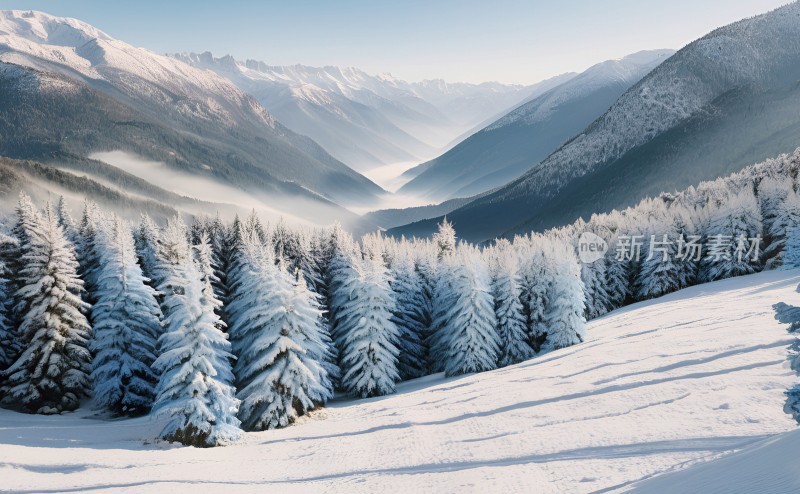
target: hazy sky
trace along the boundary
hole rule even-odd
[[[583,70],[594,63],[645,49],[678,48],[717,27],[786,4],[786,0],[436,0],[369,1],[363,0],[209,1],[165,0],[0,0],[0,9],[34,9],[85,20],[119,39],[159,52],[210,51],[217,55],[231,54],[240,59],[252,58],[276,65],[293,64],[355,66],[372,73],[390,72],[397,77],[412,81],[430,78],[476,82],[494,80],[529,84],[563,72]]]

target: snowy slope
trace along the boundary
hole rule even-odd
[[[303,196],[308,200],[334,201],[341,205],[374,203],[383,192],[379,187],[325,152],[319,145],[279,124],[254,98],[214,72],[195,68],[178,60],[126,44],[81,21],[34,11],[0,11],[0,85],[7,96],[0,104],[12,117],[0,123],[0,153],[16,158],[45,159],[57,154],[87,156],[93,152],[119,149],[164,162],[176,168],[260,191]],[[35,81],[22,86],[21,79]]]
[[[248,434],[241,444],[206,451],[142,441],[156,436],[160,427],[146,419],[102,421],[85,411],[58,417],[27,416],[0,410],[0,476],[3,488],[18,492],[101,490],[111,492],[196,492],[214,489],[229,492],[262,492],[271,488],[287,492],[508,492],[575,493],[619,490],[650,476],[710,460],[796,428],[796,423],[782,411],[784,391],[798,379],[785,363],[791,338],[773,316],[771,305],[778,301],[794,302],[800,275],[797,271],[776,271],[694,287],[657,300],[630,306],[588,324],[588,342],[508,368],[445,380],[435,376],[402,385],[398,394],[377,399],[338,401],[286,429]]]
[[[524,173],[605,112],[621,95],[655,67],[673,54],[673,50],[654,50],[633,54],[618,60],[610,60],[595,65],[513,110],[474,134],[444,154],[421,166],[427,168],[403,187],[400,192],[420,194],[435,200],[442,200],[454,197],[468,197],[502,185]]]
[[[464,238],[476,241],[569,223],[582,216],[587,219],[592,213],[624,208],[638,202],[641,198],[723,176],[774,155],[793,150],[800,141],[800,31],[800,3],[794,2],[779,9],[722,27],[686,46],[655,69],[620,97],[607,112],[528,172],[489,195],[473,202],[448,215]],[[434,229],[435,221],[397,231],[407,236],[428,234]]]
[[[208,69],[230,80],[243,90],[253,95],[283,123],[296,132],[311,137],[337,158],[360,170],[367,170],[386,164],[427,159],[460,133],[497,112],[508,109],[533,93],[535,87],[495,83],[475,84],[451,84],[440,81],[406,82],[387,75],[370,75],[354,67],[272,66],[256,60],[238,61],[230,56],[215,58],[210,52],[199,54],[189,53],[172,55],[177,59],[199,68]]]
[[[795,430],[768,438],[748,446],[741,451],[704,464],[698,465],[636,484],[630,492],[653,494],[682,494],[688,492],[701,492],[705,494],[782,494],[800,491],[800,465],[797,460],[797,453],[800,448],[800,428]]]

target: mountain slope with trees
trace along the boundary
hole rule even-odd
[[[477,241],[570,223],[579,217],[632,205],[645,196],[671,190],[679,190],[693,183],[719,177],[783,152],[791,152],[800,140],[800,99],[796,82],[800,77],[800,3],[795,2],[765,14],[740,21],[716,30],[683,48],[628,91],[600,118],[526,174],[501,188],[448,214],[465,239]],[[431,235],[439,218],[390,230],[394,234]]]

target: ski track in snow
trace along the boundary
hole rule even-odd
[[[154,441],[161,427],[151,419],[101,420],[88,408],[58,417],[29,416],[0,410],[0,491],[25,492],[262,492],[272,486],[284,492],[420,492],[611,492],[629,489],[637,481],[721,457],[797,427],[789,415],[783,413],[784,392],[797,378],[786,363],[787,349],[792,340],[784,325],[774,320],[772,303],[799,303],[795,288],[800,280],[798,271],[777,271],[708,284],[621,309],[588,324],[588,342],[493,372],[445,379],[437,375],[402,384],[397,395],[364,400],[340,399],[286,429],[249,434],[237,445],[212,449],[185,448]]]

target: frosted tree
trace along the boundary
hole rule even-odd
[[[86,201],[84,205],[84,210],[74,243],[75,243],[76,256],[79,263],[79,273],[85,285],[86,290],[83,295],[90,303],[94,303],[94,286],[100,265],[99,262],[99,253],[95,245],[95,239],[98,222],[103,218],[97,206],[94,202]]]
[[[787,238],[783,253],[783,261],[782,266],[787,269],[795,269],[800,268],[800,226],[795,226],[787,231]]]
[[[162,272],[159,268],[159,260],[158,256],[160,233],[158,227],[152,219],[144,213],[141,217],[139,225],[134,232],[135,247],[144,276],[149,280],[149,285],[155,287],[159,285],[161,280],[159,276]]]
[[[212,262],[215,277],[214,288],[217,298],[224,303],[228,302],[229,292],[227,274],[230,267],[233,248],[230,241],[231,235],[230,231],[218,216],[209,222],[206,228],[213,255]]]
[[[343,340],[343,333],[340,328],[344,319],[343,309],[350,300],[350,294],[346,289],[359,275],[356,266],[359,260],[359,255],[352,237],[341,229],[340,225],[334,225],[331,235],[330,244],[330,258],[327,275],[328,280],[329,300],[328,304],[330,313],[331,329],[332,336],[338,350],[341,351]]]
[[[454,254],[444,258],[440,267],[434,303],[435,310],[433,323],[435,331],[431,338],[431,348],[433,362],[441,362],[441,369],[449,376],[473,372],[480,372],[495,369],[500,351],[500,343],[496,328],[496,319],[488,269],[480,255],[472,247],[462,246]]]
[[[628,300],[632,293],[631,272],[631,260],[623,259],[618,258],[617,254],[620,238],[620,233],[614,232],[607,240],[609,248],[606,254],[606,274],[607,292],[609,296],[609,301],[610,309],[622,307]]]
[[[398,368],[401,380],[406,380],[420,377],[426,374],[427,368],[427,351],[423,340],[429,321],[427,313],[429,309],[422,278],[416,267],[411,250],[408,245],[404,244],[393,260],[391,267],[391,285],[395,302],[395,307],[392,319],[399,331],[400,336],[398,342],[399,349]]]
[[[521,286],[518,260],[508,240],[499,240],[492,254],[491,266],[492,278],[492,288],[497,325],[497,333],[500,341],[499,348],[498,366],[502,367],[514,364],[531,358],[535,355],[533,349],[529,344],[526,324],[527,320],[521,300],[522,291]]]
[[[398,371],[398,349],[399,331],[392,319],[394,303],[389,274],[380,252],[368,249],[362,259],[352,257],[350,268],[340,274],[346,274],[336,286],[335,298],[337,309],[336,332],[340,347],[340,363],[342,371],[342,386],[351,396],[368,397],[388,394],[395,392],[395,384],[400,378]]]
[[[26,304],[18,332],[23,351],[13,364],[5,371],[4,396],[7,401],[27,412],[49,414],[77,409],[80,399],[89,390],[89,376],[91,357],[86,344],[92,330],[83,312],[88,308],[81,300],[82,283],[77,274],[78,265],[73,248],[66,239],[49,204],[43,214],[27,226],[25,252],[21,259],[23,267],[18,274],[22,284],[16,296]]]
[[[776,203],[774,208],[771,212],[771,219],[769,226],[765,225],[766,232],[764,254],[766,260],[766,267],[770,269],[778,267],[782,264],[784,249],[787,239],[788,231],[800,225],[800,196],[793,191],[789,191],[781,202]]]
[[[12,302],[12,288],[9,279],[10,275],[5,263],[4,256],[0,256],[0,373],[8,367],[16,357],[19,352],[19,348],[10,314]],[[14,240],[0,231],[0,250],[5,251],[7,247],[15,244]],[[0,382],[2,382],[2,378],[0,374]]]
[[[215,312],[218,305],[209,279],[203,279],[202,273],[209,271],[207,266],[198,266],[189,247],[186,229],[178,216],[168,222],[159,245],[159,267],[163,270],[162,281],[158,288],[165,296],[162,305],[164,332],[158,340],[160,354],[152,366],[160,375],[153,412],[169,419],[161,434],[164,439],[198,447],[205,447],[225,444],[235,441],[241,436],[240,423],[236,417],[239,406],[232,383],[230,343],[220,328],[224,325]]]
[[[545,252],[545,264],[552,280],[547,293],[548,304],[545,310],[543,318],[547,333],[543,349],[556,349],[563,348],[585,341],[585,329],[583,284],[581,280],[579,264],[572,246],[559,239],[554,239],[549,247]]]
[[[272,241],[275,251],[276,260],[282,259],[286,262],[288,271],[293,271],[298,268],[306,281],[307,286],[323,300],[326,296],[322,271],[318,263],[322,262],[319,247],[315,250],[312,246],[312,235],[307,230],[291,230],[282,218],[277,224],[272,234]]]
[[[232,276],[232,301],[228,309],[231,325],[229,331],[237,360],[234,370],[238,390],[236,395],[241,401],[239,417],[245,430],[262,430],[287,426],[294,422],[297,417],[325,403],[332,395],[332,385],[323,364],[328,348],[323,338],[321,323],[322,314],[315,296],[307,288],[302,275],[291,275],[280,262],[276,266],[273,250],[253,238],[249,238],[240,248],[240,261]]]
[[[161,312],[156,301],[154,289],[147,285],[137,261],[132,235],[127,225],[117,217],[99,224],[96,234],[96,244],[100,253],[98,274],[95,285],[95,303],[92,310],[94,336],[90,343],[90,348],[94,354],[92,377],[96,404],[117,414],[126,415],[139,415],[148,412],[153,403],[157,378],[151,367],[156,357],[156,343],[161,331],[160,320]]]
[[[758,183],[757,192],[757,197],[762,217],[764,230],[763,233],[766,240],[769,236],[769,232],[781,206],[790,194],[794,192],[793,186],[793,182],[790,177],[780,177],[766,176]]]
[[[760,269],[760,236],[762,229],[760,209],[752,190],[746,188],[731,196],[729,201],[711,210],[707,235],[707,251],[701,265],[701,279],[706,282],[753,273]]]
[[[68,208],[65,201],[65,197],[61,196],[56,208],[56,212],[58,223],[64,232],[66,238],[75,245],[79,242],[79,234],[77,225]]]
[[[589,319],[598,317],[608,312],[610,305],[606,282],[607,270],[605,256],[591,263],[580,263],[581,277],[585,288],[584,293],[585,297],[586,315]],[[573,244],[577,247],[577,243],[581,235],[585,232],[597,234],[595,222],[593,221],[587,224],[580,218],[573,227],[574,232],[572,236]]]
[[[252,210],[250,214],[242,225],[242,230],[246,236],[255,236],[261,243],[265,244],[270,240],[266,230],[262,224],[255,210]]]
[[[644,243],[643,258],[639,264],[639,269],[635,281],[637,298],[641,300],[658,297],[685,287],[694,282],[697,266],[701,253],[699,239],[690,234],[687,219],[689,212],[678,206],[673,206],[669,211],[665,210],[655,220],[649,237]]]
[[[544,312],[548,303],[547,296],[552,280],[551,272],[545,269],[544,248],[546,241],[540,236],[535,235],[531,237],[519,237],[515,239],[514,246],[520,252],[519,256],[521,260],[519,268],[520,276],[520,298],[526,320],[526,331],[529,344],[538,353],[546,337],[547,329],[544,323]]]
[[[438,259],[440,260],[454,253],[456,248],[456,234],[452,224],[445,217],[442,222],[438,226],[438,231],[434,234],[433,239],[438,249]]]

